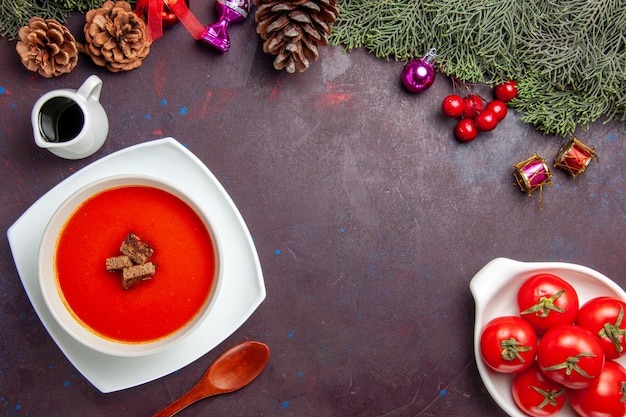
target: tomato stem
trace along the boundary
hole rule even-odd
[[[624,314],[624,309],[620,304],[620,311],[617,318],[614,324],[608,322],[604,323],[603,328],[598,332],[598,336],[602,339],[606,337],[611,341],[614,346],[619,356],[622,352],[621,341],[626,335],[626,330],[622,329],[619,327],[622,323]]]
[[[579,360],[584,357],[596,357],[597,355],[590,353],[583,352],[575,356],[571,356],[566,359],[566,361],[558,364],[543,368],[541,368],[545,371],[553,371],[565,369],[565,374],[569,377],[572,373],[572,371],[575,371],[585,378],[593,378],[581,368],[578,364]]]
[[[510,361],[517,359],[521,362],[525,362],[525,359],[519,353],[524,352],[531,350],[533,347],[523,345],[523,344],[512,337],[508,339],[501,341],[500,346],[502,349],[501,353],[501,357],[505,360]]]
[[[563,313],[566,311],[553,304],[561,295],[565,293],[566,289],[562,289],[549,297],[541,296],[538,302],[529,308],[521,312],[521,314],[534,314],[536,313],[538,317],[544,318],[548,316],[551,311],[560,312],[558,313]]]
[[[530,385],[530,389],[531,388],[544,397],[543,401],[538,405],[534,408],[539,410],[543,408],[548,405],[555,407],[557,406],[556,398],[561,396],[565,394],[565,390],[561,389],[558,391],[546,391],[538,387]]]

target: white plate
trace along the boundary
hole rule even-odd
[[[488,263],[473,278],[470,283],[470,288],[476,304],[475,311],[474,349],[477,366],[482,380],[489,393],[503,410],[513,417],[528,417],[516,405],[513,399],[511,391],[513,376],[509,374],[504,374],[493,371],[484,364],[480,354],[480,338],[484,325],[493,318],[504,315],[517,315],[517,292],[525,280],[540,272],[554,274],[569,282],[575,289],[579,297],[579,302],[581,306],[590,299],[602,295],[615,297],[626,301],[626,294],[620,286],[602,274],[592,269],[582,266],[573,264],[556,262],[542,262],[526,263],[504,258],[497,258]],[[554,416],[561,417],[573,417],[578,416],[567,402],[563,409]],[[626,358],[622,357],[618,361],[626,367]]]
[[[14,260],[25,290],[36,312],[49,333],[62,351],[81,374],[103,393],[113,392],[148,382],[182,368],[207,353],[229,336],[245,322],[265,298],[266,293],[259,259],[247,227],[237,208],[216,178],[198,158],[173,138],[166,138],[130,147],[107,156],[85,167],[60,183],[34,203],[9,229],[7,233]],[[222,239],[224,278],[214,308],[188,337],[166,350],[144,357],[116,357],[97,352],[77,342],[60,327],[46,307],[38,282],[37,250],[45,227],[57,207],[76,190],[98,178],[120,174],[141,174],[163,179],[179,187],[181,192],[194,196],[200,209],[209,212]]]

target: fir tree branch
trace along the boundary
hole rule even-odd
[[[100,7],[106,0],[0,0],[0,36],[6,37],[10,40],[16,39],[19,29],[23,26],[27,25],[31,17],[40,17],[44,19],[54,19],[63,24],[71,12],[75,10],[81,12]],[[129,1],[131,4],[135,1]]]
[[[344,46],[347,51],[362,46],[379,57],[404,61],[420,57],[431,48],[438,49],[435,64],[438,70],[463,82],[495,84],[513,78],[518,82],[520,96],[510,104],[523,113],[522,119],[546,133],[562,136],[571,135],[579,127],[585,129],[592,122],[604,118],[623,122],[626,118],[626,2],[611,0],[562,0],[558,2],[543,0],[441,0],[437,1],[339,0],[340,15],[333,27],[331,44]]]

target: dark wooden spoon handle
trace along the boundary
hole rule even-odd
[[[200,392],[196,390],[192,389],[181,397],[160,411],[156,413],[153,417],[170,417],[174,415],[188,406],[204,398],[207,398],[207,395]]]

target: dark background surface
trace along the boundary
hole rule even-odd
[[[589,266],[626,286],[626,197],[624,193],[626,150],[623,126],[598,123],[576,136],[597,151],[599,158],[575,181],[564,171],[555,169],[551,187],[545,187],[540,211],[538,191],[529,198],[513,183],[513,165],[536,152],[550,162],[568,138],[547,137],[521,122],[513,112],[493,131],[468,144],[457,143],[453,135],[454,122],[441,116],[440,101],[453,91],[449,80],[439,74],[433,87],[421,95],[410,94],[399,84],[403,63],[376,59],[361,49],[346,55],[340,48],[328,47],[306,73],[291,75],[272,69],[272,57],[263,53],[252,15],[244,23],[230,27],[232,49],[223,55],[195,42],[181,25],[166,31],[140,68],[127,73],[112,74],[81,56],[76,70],[56,79],[45,79],[24,70],[15,51],[15,42],[0,39],[0,220],[3,233],[39,197],[80,168],[108,154],[134,144],[171,136],[183,143],[215,173],[240,209],[257,247],[267,286],[267,299],[244,325],[222,344],[187,367],[151,383],[115,393],[102,394],[78,373],[52,341],[32,308],[17,274],[6,238],[0,251],[0,416],[149,416],[189,389],[224,349],[249,338],[269,344],[272,352],[270,363],[259,379],[240,392],[203,401],[187,409],[180,416],[332,416],[395,417],[469,415],[505,416],[483,387],[475,365],[472,344],[474,305],[468,285],[474,274],[496,256],[525,261],[563,261]],[[34,145],[29,115],[36,98],[56,88],[78,88],[91,73],[104,79],[101,99],[111,122],[107,142],[97,154],[80,161],[66,161]],[[204,24],[217,20],[214,8],[201,5],[191,9]],[[83,15],[74,15],[67,25],[81,41]]]

